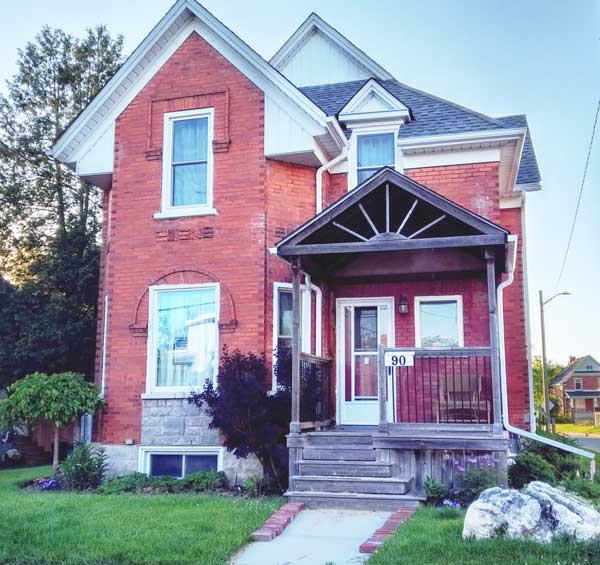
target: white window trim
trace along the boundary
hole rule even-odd
[[[215,293],[215,314],[217,326],[218,327],[220,313],[220,287],[219,283],[200,283],[198,284],[190,284],[156,285],[149,287],[149,304],[147,346],[147,360],[146,391],[142,395],[142,399],[155,399],[186,398],[193,390],[197,390],[197,387],[186,386],[166,387],[158,387],[156,384],[156,368],[155,347],[157,334],[156,315],[157,297],[160,292],[164,292],[186,290],[200,290],[210,288],[214,289]],[[216,345],[217,353],[220,353],[219,342],[219,335],[217,329],[217,341]],[[217,375],[215,374],[214,384],[216,385],[217,381]]]
[[[224,448],[221,446],[140,446],[138,452],[138,471],[149,475],[150,471],[150,455],[156,454],[191,455],[199,455],[204,454],[213,455],[217,455],[217,471],[223,471],[223,458]],[[182,471],[185,477],[185,460],[182,465]]]
[[[576,377],[574,379],[574,390],[583,390],[583,379],[579,377],[580,378]],[[577,388],[577,384],[579,381],[580,388]]]
[[[218,212],[213,207],[213,183],[214,157],[213,150],[214,128],[214,108],[207,108],[164,113],[163,130],[162,173],[161,206],[160,212],[154,214],[154,219],[162,219],[216,214]],[[172,159],[173,125],[174,121],[208,117],[207,136],[207,203],[203,205],[195,205],[175,206],[171,205],[172,189]]]
[[[421,335],[420,306],[422,302],[440,302],[457,301],[457,307],[458,341],[458,347],[460,348],[464,347],[464,327],[463,304],[463,299],[462,295],[437,295],[433,296],[415,296],[414,301],[414,315],[415,337],[415,348],[422,348]],[[446,349],[444,348],[428,347],[427,349]]]
[[[276,362],[275,350],[279,335],[279,291],[282,289],[291,291],[293,287],[292,283],[282,282],[273,282],[273,289],[272,335],[272,391],[277,392],[277,382],[276,375],[274,370]],[[317,285],[311,284],[310,291],[315,293],[315,351],[317,356],[322,355],[322,291]],[[301,317],[301,332],[303,345],[309,344],[309,348],[312,343],[311,310],[312,300],[302,300]],[[300,288],[303,295],[308,292],[308,287],[303,283]]]
[[[394,166],[395,170],[401,173],[404,171],[403,154],[398,142],[398,135],[400,124],[397,123],[393,124],[374,125],[352,128],[352,134],[350,138],[349,145],[350,145],[348,159],[348,191],[356,187],[358,183],[357,164],[358,137],[379,134],[394,134]]]

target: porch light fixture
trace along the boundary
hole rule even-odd
[[[405,315],[408,314],[409,310],[409,306],[407,298],[403,296],[400,296],[399,299],[398,310],[401,315]]]

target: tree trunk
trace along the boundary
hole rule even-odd
[[[54,435],[53,458],[53,473],[56,478],[59,462],[59,438],[60,428],[55,425],[54,428]]]

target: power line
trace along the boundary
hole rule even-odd
[[[600,110],[600,100],[599,98],[592,131],[592,132],[585,165],[577,202],[569,237],[559,274],[556,283],[556,287],[560,283],[565,267],[572,240],[580,206],[585,182],[589,165],[595,135],[596,127]]]

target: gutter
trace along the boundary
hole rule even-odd
[[[512,256],[509,264],[510,266],[508,279],[499,284],[497,288],[497,305],[499,314],[498,318],[499,328],[500,370],[502,397],[502,421],[505,429],[510,432],[526,438],[532,440],[581,456],[591,459],[590,466],[590,472],[593,478],[595,472],[595,455],[591,452],[568,445],[513,426],[509,423],[507,382],[505,356],[504,314],[503,301],[503,291],[513,283],[514,279],[514,272],[517,255],[517,246],[518,236],[514,235],[509,236],[509,243],[513,242]],[[530,397],[529,401],[531,406],[533,399]]]
[[[326,127],[341,149],[340,153],[335,157],[318,168],[316,172],[316,214],[319,214],[323,208],[323,189],[322,185],[323,179],[323,173],[330,170],[335,165],[347,159],[349,148],[349,143],[335,118],[328,118]]]

